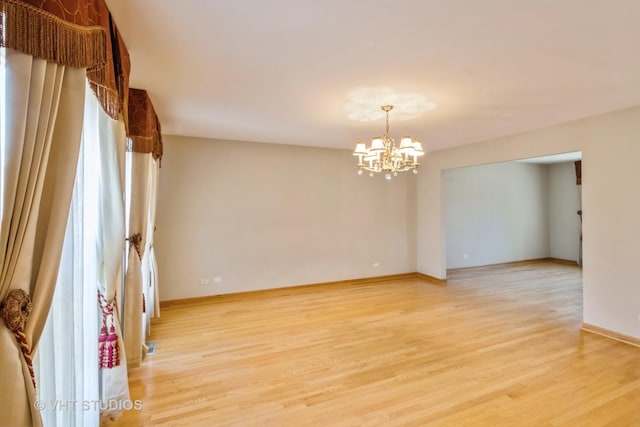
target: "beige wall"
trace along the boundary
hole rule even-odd
[[[584,263],[583,276],[584,322],[640,338],[640,270],[636,266],[640,247],[640,198],[637,193],[640,180],[640,107],[628,109],[521,134],[432,153],[423,164],[423,169],[418,176],[417,197],[418,272],[442,278],[446,277],[442,192],[442,174],[445,169],[567,152],[582,151],[583,195],[583,253]]]
[[[357,175],[350,151],[242,142],[217,141],[166,135],[160,180],[155,247],[160,268],[160,296],[162,300],[175,299],[410,272],[416,271],[416,239],[415,216],[416,210],[415,175],[406,173],[388,183],[380,175],[373,178]],[[222,277],[222,283],[213,283],[213,277]],[[201,279],[208,280],[210,285],[200,285]]]
[[[549,257],[549,170],[547,165],[507,162],[461,168],[449,169],[443,172],[443,204],[445,212],[446,256],[446,268],[459,268]]]

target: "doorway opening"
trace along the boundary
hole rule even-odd
[[[581,151],[453,169],[443,170],[443,197],[447,270],[531,260],[547,259],[577,265],[582,265],[581,220]]]

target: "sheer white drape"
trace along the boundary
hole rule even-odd
[[[22,289],[30,295],[34,306],[24,329],[24,336],[33,353],[40,338],[53,296],[63,245],[78,157],[81,135],[86,73],[84,69],[72,69],[6,49],[4,100],[1,149],[2,203],[0,238],[0,299],[4,299],[11,290]],[[28,365],[13,333],[2,324],[0,328],[0,377],[4,383],[0,390],[0,425],[41,425],[41,415],[34,406],[35,392]]]
[[[38,352],[36,368],[38,375],[38,398],[46,403],[42,412],[45,427],[97,426],[99,422],[99,402],[98,354],[97,347],[99,319],[95,287],[99,265],[96,242],[100,226],[97,215],[98,179],[96,171],[100,166],[97,152],[93,146],[97,130],[96,99],[89,90],[86,95],[83,135],[71,209],[67,226],[61,265],[51,310],[45,326]],[[90,402],[88,408],[82,407],[85,401]]]
[[[143,280],[143,284],[145,303],[144,322],[145,332],[144,337],[150,335],[151,323],[151,319],[160,315],[158,289],[158,272],[154,246],[155,226],[158,184],[159,176],[159,162],[154,160],[149,169],[149,198],[146,240],[146,246],[142,263]]]

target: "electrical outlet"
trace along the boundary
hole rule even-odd
[[[469,255],[465,253],[464,255],[463,253],[463,257],[465,260],[469,258]]]
[[[217,276],[213,278],[213,283],[216,284],[222,283],[222,278],[221,276]]]
[[[200,279],[200,285],[206,286],[204,285],[209,285],[210,282],[209,279]]]
[[[378,262],[374,262],[373,264],[373,268],[377,268],[380,267],[380,263]]]

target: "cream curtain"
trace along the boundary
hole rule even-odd
[[[104,319],[109,329],[113,326],[118,343],[119,363],[100,369],[100,398],[107,409],[100,414],[103,420],[116,418],[121,414],[112,402],[129,400],[126,354],[120,322],[120,307],[118,303],[118,296],[123,291],[122,280],[122,268],[125,243],[124,174],[124,157],[126,149],[126,136],[124,122],[111,119],[97,103],[96,106],[98,133],[97,137],[99,156],[99,194],[98,203],[99,231],[97,237],[97,259],[102,261],[98,267],[98,290],[103,296],[102,300],[113,313]],[[105,308],[104,303],[100,308]]]
[[[150,191],[150,182],[151,172],[155,163],[151,154],[135,152],[131,152],[130,200],[129,217],[129,248],[125,286],[124,317],[125,347],[127,355],[127,363],[129,367],[135,367],[140,365],[142,360],[146,355],[145,337],[143,325],[143,311],[144,297],[142,261],[147,243],[147,227],[149,215]]]
[[[2,212],[0,235],[0,300],[4,300],[12,290],[21,289],[30,295],[33,305],[31,313],[24,327],[25,352],[21,351],[14,333],[5,327],[0,327],[0,376],[4,385],[0,390],[0,424],[14,426],[41,425],[41,415],[34,407],[35,393],[27,352],[34,352],[48,314],[57,277],[75,175],[81,136],[86,74],[84,69],[71,69],[6,48],[5,120],[0,144],[2,160]]]
[[[128,181],[129,219],[128,232],[130,247],[127,270],[125,301],[125,339],[129,366],[138,366],[146,354],[147,347],[143,341],[150,326],[150,318],[158,312],[157,285],[157,268],[153,246],[153,237],[155,226],[155,208],[158,179],[158,171],[163,152],[162,147],[161,127],[151,101],[146,91],[130,87],[128,101],[128,129],[131,142],[130,153],[130,177]]]
[[[150,334],[151,322],[151,318],[159,316],[158,276],[157,265],[154,248],[155,223],[159,174],[159,161],[154,161],[149,170],[149,198],[147,228],[145,254],[142,262],[143,284],[145,303],[145,311],[143,314],[145,331],[144,329],[145,337]]]

